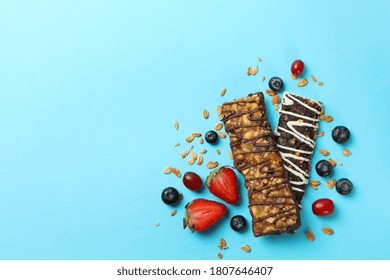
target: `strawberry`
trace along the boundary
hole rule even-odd
[[[237,177],[235,172],[232,168],[225,166],[224,166],[212,171],[206,180],[206,185],[210,192],[221,199],[230,204],[236,204],[239,200],[238,182]]]
[[[223,204],[219,202],[214,201],[200,198],[194,200],[186,205],[185,218],[183,219],[184,229],[187,225],[192,231],[203,231],[209,228],[213,225],[224,216],[227,212],[227,207]]]

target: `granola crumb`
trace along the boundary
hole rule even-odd
[[[225,95],[226,91],[227,91],[226,88],[223,88],[221,92],[220,91],[220,95],[221,97]]]
[[[297,76],[292,73],[290,73],[290,77],[295,80],[298,78]]]
[[[248,245],[243,246],[239,247],[244,251],[249,253],[251,250],[250,246]]]
[[[164,170],[165,175],[166,174],[170,174],[172,171],[172,167],[171,166],[167,166]]]
[[[181,178],[181,173],[178,168],[172,168],[172,173],[173,173],[179,178]]]
[[[218,258],[221,258],[219,259],[223,258],[223,256],[220,252],[217,254]]]
[[[334,234],[334,230],[332,228],[328,227],[323,227],[322,230],[322,232],[328,235],[332,235]]]
[[[328,160],[333,167],[337,165],[336,161],[334,159],[330,158]]]
[[[318,85],[321,86],[323,86],[323,82],[322,81],[318,81]]]
[[[262,76],[262,81],[264,82],[266,78],[265,76]]]
[[[223,238],[221,238],[219,243],[218,248],[222,250],[223,249],[227,249],[230,247],[228,247],[225,239]]]
[[[350,150],[346,148],[344,148],[343,153],[344,156],[348,156],[352,154]]]
[[[274,90],[268,89],[267,88],[266,92],[268,95],[273,96],[277,95],[277,94]]]
[[[324,136],[325,132],[324,134],[324,131],[320,131],[319,133],[318,131],[317,137],[321,137]]]
[[[311,79],[313,82],[317,82],[317,80],[315,76],[313,75],[311,75]]]
[[[322,155],[326,156],[330,155],[330,152],[328,150],[321,148],[319,150]]]
[[[298,87],[302,87],[307,85],[308,84],[308,80],[306,78],[302,78],[302,79],[298,81],[298,84],[297,82]]]
[[[199,155],[197,160],[197,164],[200,165],[203,163],[203,156],[201,155]]]
[[[322,183],[318,180],[313,180],[309,183],[311,187],[315,190],[319,189],[316,187]]]
[[[200,144],[203,144],[204,142],[203,138],[200,138],[199,140]]]
[[[314,241],[315,237],[313,232],[309,229],[307,229],[305,233],[306,238],[310,241]]]
[[[221,153],[220,149],[216,149],[217,154],[220,155]]]
[[[218,133],[221,138],[226,138],[226,133],[222,131],[219,131]]]
[[[214,129],[218,131],[222,129],[223,125],[222,123],[219,123],[215,125]]]
[[[206,165],[207,168],[212,169],[218,166],[219,164],[217,161],[213,162],[214,161],[209,161]]]
[[[179,130],[179,124],[177,120],[174,121],[174,126],[176,130]]]
[[[332,189],[336,183],[336,179],[335,178],[331,178],[333,179],[326,181],[326,184],[328,188]]]
[[[209,117],[209,111],[206,109],[204,109],[202,113],[204,118],[204,119],[208,119]]]
[[[177,210],[175,209],[171,212],[171,216],[175,216],[177,212]]]

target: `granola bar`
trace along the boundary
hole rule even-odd
[[[317,101],[287,92],[283,92],[281,108],[279,112],[279,120],[278,125],[275,131],[275,135],[277,140],[277,145],[283,160],[285,168],[289,175],[289,180],[297,202],[301,203],[310,173],[310,164],[312,155],[314,151],[316,137],[319,124],[319,119],[322,108],[322,103]]]
[[[225,129],[230,138],[230,145],[234,160],[234,165],[237,169],[245,178],[245,185],[248,191],[249,207],[252,218],[252,228],[254,236],[260,236],[268,234],[278,234],[286,232],[293,233],[300,225],[299,209],[288,180],[288,175],[283,166],[282,159],[276,146],[276,142],[269,124],[265,106],[263,93],[259,92],[223,104],[221,114]]]

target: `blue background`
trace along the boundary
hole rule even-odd
[[[230,248],[222,251],[225,259],[390,259],[390,244],[387,236],[390,230],[389,132],[389,31],[390,3],[384,0],[357,1],[161,1],[0,1],[0,259],[217,259],[219,238],[225,238]],[[313,164],[323,157],[317,150],[321,147],[331,151],[331,156],[345,165],[336,167],[334,178],[349,177],[354,184],[354,193],[346,197],[326,187],[324,179],[316,192],[309,187],[303,203],[302,226],[295,235],[269,236],[254,238],[250,229],[243,233],[233,232],[228,225],[231,216],[241,214],[250,219],[245,190],[240,176],[242,203],[229,207],[229,216],[207,233],[194,233],[181,229],[185,203],[199,196],[217,200],[205,188],[197,194],[187,190],[175,175],[163,175],[163,169],[168,165],[177,167],[183,172],[193,170],[205,178],[209,171],[203,166],[190,166],[179,154],[189,146],[184,139],[193,131],[205,132],[218,123],[215,107],[225,101],[267,89],[267,80],[273,76],[283,77],[287,90],[320,100],[325,103],[326,113],[335,117],[332,123],[320,123],[325,136],[318,139]],[[305,77],[315,76],[325,84],[322,88],[312,82],[300,89],[289,76],[290,63],[298,57],[306,63]],[[331,128],[339,124],[347,125],[353,134],[347,146],[353,153],[349,158],[342,156],[343,146],[335,144],[330,137]],[[219,157],[209,144],[194,143],[194,152],[206,147],[205,161],[218,160],[221,164],[230,164],[228,138],[217,144],[222,153]],[[330,197],[336,204],[336,213],[324,219],[311,214],[311,203],[319,197]],[[166,206],[160,199],[161,189],[173,185],[185,196],[177,207]],[[266,96],[271,126],[275,126],[277,114]],[[258,75],[248,77],[245,72],[248,66],[260,66]],[[317,237],[313,243],[305,239],[304,230],[311,228]],[[321,232],[321,226],[331,226],[336,233],[330,237]],[[241,252],[240,245],[251,245],[252,253]],[[202,109],[210,110],[209,120],[202,119]],[[180,130],[175,132],[173,120],[179,120]],[[225,97],[218,96],[223,87],[228,89]],[[177,209],[177,216],[169,216],[172,209]],[[310,179],[319,179],[315,173]],[[181,146],[173,147],[179,141]]]

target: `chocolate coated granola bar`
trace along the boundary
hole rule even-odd
[[[322,108],[322,103],[314,100],[293,94],[289,92],[284,92],[280,111],[278,125],[275,131],[275,135],[277,140],[277,145],[283,160],[285,168],[289,175],[289,180],[297,202],[301,203],[310,173],[310,167],[311,157],[313,153],[319,124],[319,118]]]
[[[222,104],[221,116],[226,130],[230,137],[230,145],[234,159],[234,165],[237,169],[245,177],[245,185],[248,191],[249,203],[249,207],[252,218],[252,229],[255,237],[268,234],[277,234],[285,232],[294,232],[300,225],[299,209],[290,186],[287,173],[284,169],[282,159],[276,146],[276,142],[269,124],[265,106],[263,93],[260,92]]]

